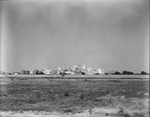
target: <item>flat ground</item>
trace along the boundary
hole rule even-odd
[[[129,80],[131,79],[123,80],[111,80],[86,79],[88,80],[82,79],[37,79],[19,80],[17,79],[11,80],[7,78],[3,79],[2,77],[0,87],[0,115],[3,117],[13,117],[27,116],[25,117],[32,116],[38,116],[43,117],[47,116],[52,117],[56,116],[57,117],[88,117],[88,116],[95,117],[115,116],[120,117],[149,117],[149,80],[138,79],[134,80],[135,79]]]

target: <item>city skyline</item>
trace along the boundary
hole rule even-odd
[[[84,64],[93,68],[105,68],[106,71],[116,70],[119,71],[127,70],[131,71],[136,72],[144,71],[149,72],[149,0],[108,0],[105,2],[102,0],[96,1],[88,0],[88,2],[81,0],[76,2],[73,0],[71,2],[67,1],[46,1],[42,2],[41,0],[35,1],[20,2],[14,0],[10,1],[0,1],[1,27],[1,41],[0,45],[1,49],[1,59],[0,57],[1,65],[1,70],[10,72],[14,71],[18,71],[22,69],[40,69],[51,68],[53,69],[58,67],[62,64],[65,66],[82,65]]]

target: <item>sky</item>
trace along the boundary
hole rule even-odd
[[[1,56],[0,61],[1,70],[9,72],[16,71],[20,71],[23,69],[31,70],[35,68],[40,70],[48,68],[49,69],[54,69],[62,65],[65,67],[71,67],[75,65],[90,67],[94,69],[103,68],[107,71],[116,70],[120,71],[127,70],[135,72],[139,72],[143,70],[149,72],[149,0],[79,0],[61,0],[63,1],[55,0],[36,0],[25,0],[21,1],[17,0],[8,0],[6,1],[0,1],[0,55]]]

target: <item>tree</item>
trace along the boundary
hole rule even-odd
[[[141,71],[142,76],[143,75],[144,75],[148,74],[144,71]]]
[[[122,74],[118,71],[117,71],[113,74],[118,74],[116,75]]]
[[[128,75],[135,74],[133,72],[129,71],[123,71],[122,74]]]

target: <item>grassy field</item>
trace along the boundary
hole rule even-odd
[[[16,112],[23,113],[31,111],[34,112],[39,112],[52,113],[50,114],[46,114],[50,116],[53,113],[57,113],[58,117],[79,117],[82,113],[83,117],[89,117],[87,116],[96,117],[110,116],[125,117],[149,117],[149,80],[136,80],[132,79],[120,80],[111,79],[107,80],[89,79],[48,79],[50,80],[44,79],[29,79],[19,80],[17,79],[11,80],[7,78],[2,78],[0,86],[0,108],[1,114],[5,117],[2,113],[11,111],[12,112]]]
[[[149,79],[149,75],[106,75],[100,74],[102,75],[65,75],[64,79],[65,78],[72,79],[82,79],[86,78],[91,79],[111,79],[109,78],[114,79],[146,79],[144,78]],[[0,76],[0,77],[4,77],[14,79],[20,79],[24,78],[29,79],[39,79],[43,78],[50,79],[57,79],[55,78],[60,79],[62,79],[62,76],[60,75],[4,75]]]

